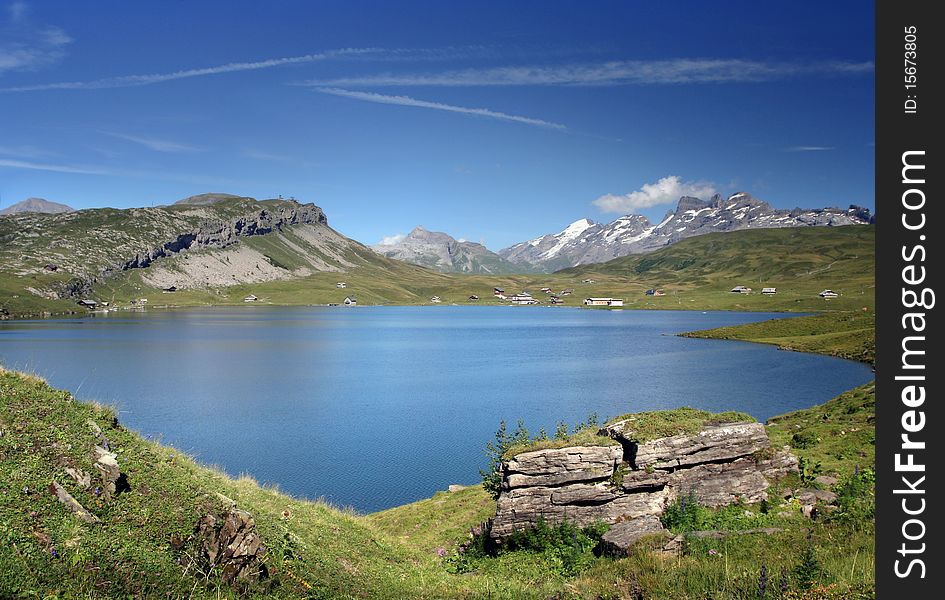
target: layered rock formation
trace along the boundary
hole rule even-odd
[[[634,431],[632,418],[602,428],[601,446],[579,446],[523,452],[503,463],[503,483],[491,532],[493,538],[500,541],[514,532],[534,526],[541,520],[553,525],[566,521],[583,526],[600,520],[612,524],[660,515],[677,497],[691,493],[704,505],[718,507],[738,501],[755,502],[765,499],[771,480],[797,469],[797,458],[786,451],[774,451],[762,424],[745,422],[709,425],[694,433],[685,433],[643,441]],[[644,529],[653,530],[651,518]]]

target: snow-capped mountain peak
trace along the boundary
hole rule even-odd
[[[685,196],[679,200],[675,211],[669,211],[661,222],[655,225],[642,215],[631,214],[623,216],[607,224],[597,224],[588,219],[579,219],[557,234],[550,234],[500,250],[498,255],[516,264],[549,271],[575,265],[606,261],[621,256],[652,251],[688,237],[714,232],[753,228],[769,228],[866,224],[874,221],[868,210],[852,204],[847,210],[836,208],[779,210],[743,191],[724,198],[717,194],[708,200]]]

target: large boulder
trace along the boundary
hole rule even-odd
[[[640,423],[631,417],[603,428],[600,434],[618,441],[621,445],[580,446],[537,450],[521,453],[504,462],[502,469],[503,480],[491,532],[492,538],[499,542],[516,531],[533,527],[542,521],[551,525],[568,522],[582,527],[600,521],[620,526],[611,536],[612,540],[629,540],[638,527],[650,529],[655,519],[679,496],[691,493],[704,505],[716,507],[740,501],[752,503],[766,499],[770,480],[797,469],[798,459],[786,450],[773,451],[763,425],[749,422],[713,423],[702,426],[699,430],[640,441],[632,429]]]

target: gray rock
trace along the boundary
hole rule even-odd
[[[613,556],[629,556],[635,543],[645,536],[657,534],[666,531],[658,517],[651,515],[647,515],[615,524],[601,539],[601,548],[604,553]]]
[[[671,475],[669,484],[676,488],[681,495],[693,492],[701,504],[714,507],[723,506],[741,500],[751,503],[760,501],[767,498],[766,491],[770,484],[759,471],[755,462],[748,458],[741,458],[729,463],[714,463],[701,465],[676,471]]]
[[[622,458],[622,449],[618,446],[580,446],[557,449],[541,450],[523,453],[504,463],[505,484],[511,489],[529,486],[550,486],[582,481],[591,481],[609,478]]]
[[[651,491],[661,489],[669,482],[671,473],[664,470],[649,471],[642,469],[628,471],[624,476],[621,485],[622,489],[626,492],[634,492]]]
[[[766,478],[773,479],[778,479],[789,473],[797,473],[799,469],[799,461],[797,457],[790,452],[789,447],[784,447],[786,448],[776,452],[771,458],[759,461],[757,462],[758,469]]]
[[[49,488],[50,493],[54,494],[60,502],[80,520],[86,523],[93,524],[98,523],[101,521],[86,509],[67,492],[57,481],[53,481]]]
[[[831,491],[812,488],[803,488],[794,491],[794,497],[803,505],[828,504],[834,503],[837,499],[837,495]]]
[[[87,471],[75,468],[67,467],[63,470],[84,490],[88,490],[91,486],[91,476]]]
[[[614,523],[621,519],[661,514],[676,497],[671,489],[643,494],[622,494],[607,482],[593,484],[575,484],[558,487],[540,487],[518,488],[503,492],[497,501],[497,510],[490,533],[494,539],[501,539],[516,531],[535,526],[541,520],[553,525],[568,521],[580,526],[586,526],[599,521]]]
[[[94,467],[99,472],[102,482],[102,487],[106,496],[109,497],[115,494],[117,490],[117,482],[121,476],[121,472],[117,460],[117,454],[111,452],[99,446],[94,446],[95,457]]]
[[[820,475],[815,478],[815,483],[828,487],[832,487],[838,483],[838,479],[835,477],[824,475]]]
[[[706,427],[697,434],[685,434],[657,439],[637,445],[634,460],[635,466],[639,468],[650,467],[657,469],[676,468],[710,462],[729,460],[748,455],[768,447],[770,443],[763,425],[759,423],[733,423]],[[631,424],[626,424],[619,429],[615,427],[610,428],[611,436],[633,444]]]
[[[220,577],[223,583],[228,585],[255,582],[268,576],[268,572],[264,562],[265,550],[261,538],[255,529],[255,522],[251,514],[242,510],[230,509],[222,515],[207,514],[198,521],[194,534],[200,554],[208,564],[220,569]]]

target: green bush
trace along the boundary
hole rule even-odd
[[[485,470],[480,470],[484,487],[491,495],[496,500],[501,492],[503,455],[511,448],[516,445],[529,443],[529,434],[522,419],[518,421],[515,431],[509,434],[506,423],[503,419],[495,435],[495,441],[487,443],[486,453],[489,458],[489,467]]]
[[[831,513],[830,519],[837,522],[856,524],[865,521],[873,521],[875,514],[875,472],[871,467],[862,470],[858,469],[836,486],[837,499],[836,503],[837,509]]]
[[[807,449],[816,444],[817,440],[816,433],[809,431],[802,431],[794,434],[791,439],[791,447],[798,449]]]
[[[565,576],[573,576],[585,570],[594,560],[593,550],[598,546],[601,538],[610,526],[602,521],[582,528],[568,522],[550,526],[541,518],[534,527],[516,532],[506,539],[498,553],[517,552],[531,552],[543,555],[551,569]]]

